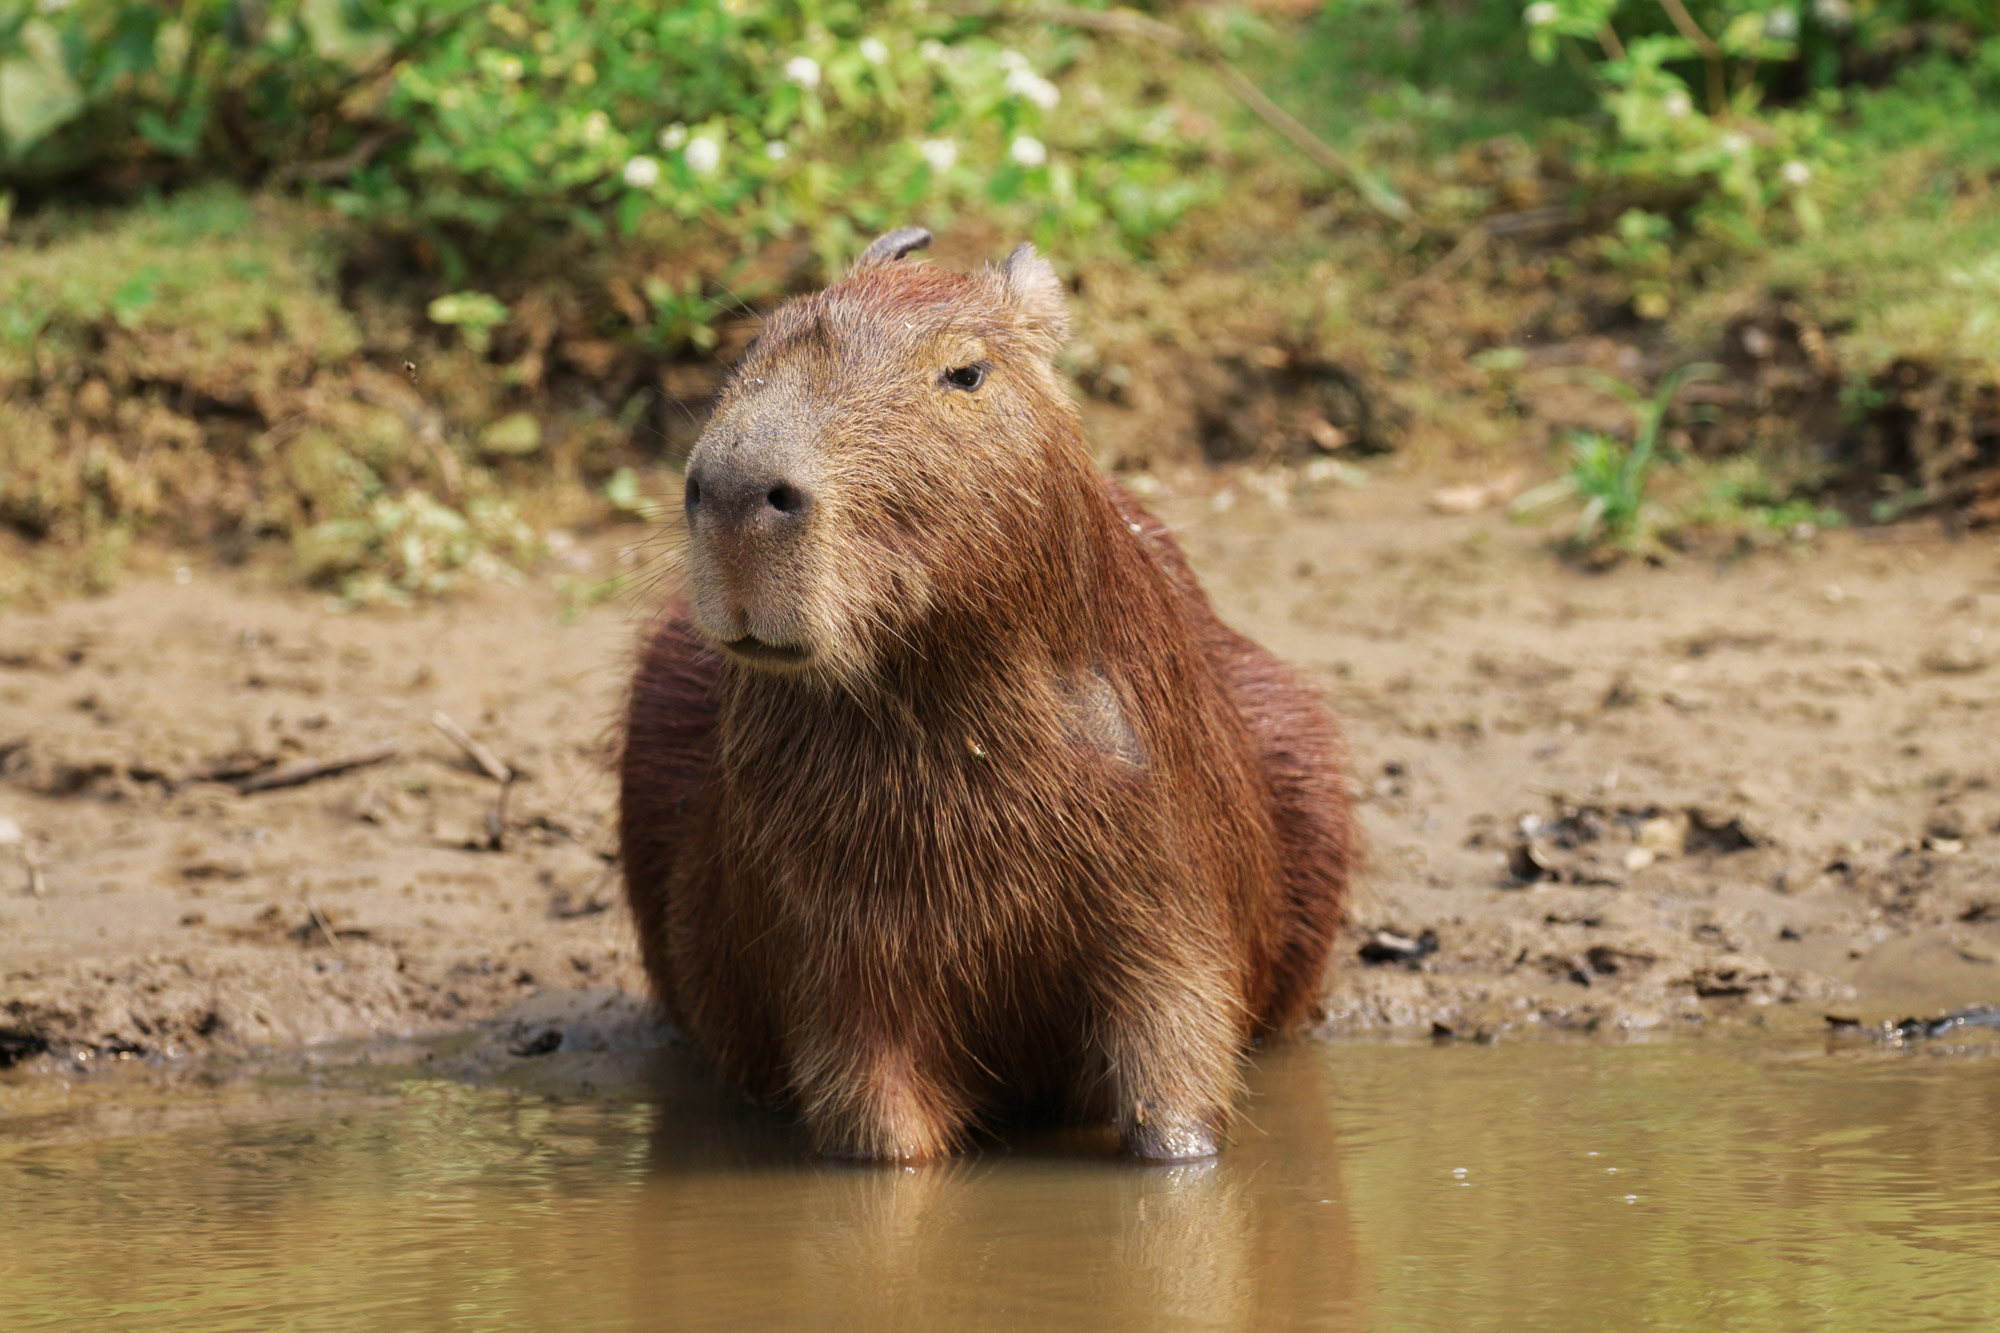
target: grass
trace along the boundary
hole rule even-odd
[[[1634,418],[1634,437],[1629,445],[1600,430],[1577,430],[1571,435],[1569,468],[1558,477],[1517,497],[1510,510],[1521,517],[1564,501],[1578,501],[1582,506],[1567,542],[1573,550],[1643,555],[1658,549],[1657,531],[1665,513],[1647,497],[1656,467],[1662,462],[1660,435],[1680,390],[1692,380],[1717,378],[1721,368],[1707,363],[1684,367],[1665,377],[1649,399],[1620,379],[1590,371],[1583,377],[1590,385],[1624,402]]]
[[[1389,226],[1247,116],[1214,81],[1155,52],[1076,44],[1063,74],[1065,107],[1154,105],[1195,148],[1193,202],[1134,250],[1077,236],[1055,256],[1075,285],[1076,337],[1062,356],[1105,464],[1134,469],[1225,455],[1258,466],[1296,463],[1359,428],[1315,388],[1341,377],[1365,403],[1370,443],[1420,463],[1530,453],[1550,443],[1533,396],[1528,352],[1609,342],[1639,354],[1648,381],[1673,364],[1721,358],[1744,403],[1695,450],[1661,432],[1680,380],[1633,401],[1634,431],[1560,434],[1561,476],[1535,494],[1537,505],[1573,504],[1582,547],[1649,554],[1678,531],[1705,526],[1762,535],[1830,521],[1820,492],[1845,480],[1870,491],[1884,519],[1946,497],[1988,449],[2000,401],[2000,77],[1933,59],[1852,100],[1841,143],[1813,181],[1825,225],[1771,234],[1747,250],[1661,239],[1645,277],[1672,290],[1668,318],[1652,319],[1631,299],[1634,236],[1580,207],[1568,229],[1496,238],[1433,280],[1422,280],[1475,218],[1577,203],[1583,190],[1568,158],[1596,97],[1518,54],[1519,13],[1477,4],[1418,25],[1388,5],[1270,31],[1263,57],[1243,56],[1273,93],[1419,205],[1428,226]],[[441,265],[308,203],[213,185],[111,211],[46,210],[15,218],[0,258],[0,599],[37,587],[103,587],[137,545],[169,543],[271,564],[352,604],[440,595],[465,579],[513,577],[539,559],[538,529],[579,516],[644,521],[624,497],[635,473],[689,443],[713,374],[749,337],[735,294],[767,302],[826,277],[823,234],[737,250],[693,222],[650,218],[627,236],[551,248],[537,267],[449,280]],[[1020,236],[972,207],[920,219],[940,231],[939,260],[961,266],[1001,254]],[[1803,388],[1766,391],[1775,364],[1745,364],[1743,328],[1779,307],[1796,329]]]
[[[116,213],[43,216],[0,258],[0,530],[28,552],[0,596],[46,587],[104,587],[136,541],[150,538],[238,557],[268,546],[288,551],[290,575],[354,601],[392,600],[446,590],[461,576],[494,576],[533,556],[536,542],[504,491],[522,480],[482,461],[477,433],[496,419],[493,376],[473,368],[484,392],[427,395],[389,365],[341,294],[338,269],[348,239],[337,224],[301,205],[218,187],[193,191]],[[425,359],[433,374],[476,365],[476,355],[446,346]]]

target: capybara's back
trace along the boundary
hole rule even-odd
[[[731,379],[687,467],[688,593],[649,637],[633,687],[623,759],[621,836],[628,893],[653,987],[672,1016],[721,1071],[761,1099],[793,1106],[826,1152],[905,1160],[952,1150],[975,1128],[1030,1114],[1114,1122],[1127,1151],[1155,1159],[1212,1154],[1227,1126],[1245,1046],[1309,1013],[1340,918],[1353,849],[1340,742],[1334,723],[1282,665],[1217,620],[1170,535],[1089,461],[1075,413],[1049,363],[1066,331],[1055,273],[1024,245],[999,269],[961,275],[903,261],[929,234],[905,229],[874,243],[843,283],[779,309]]]

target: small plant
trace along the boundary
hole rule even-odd
[[[1734,534],[1739,543],[1754,546],[1780,541],[1804,541],[1822,529],[1843,526],[1847,518],[1841,511],[1816,502],[1811,496],[1813,477],[1792,470],[1774,471],[1771,461],[1746,454],[1689,467],[1690,496],[1676,515],[1682,525]]]
[[[1583,501],[1583,509],[1567,542],[1575,549],[1601,548],[1620,553],[1636,553],[1650,548],[1657,528],[1658,512],[1647,496],[1649,482],[1660,459],[1659,436],[1667,414],[1682,387],[1693,380],[1717,378],[1721,368],[1704,362],[1684,367],[1666,377],[1649,400],[1622,380],[1593,371],[1580,379],[1627,404],[1635,418],[1635,434],[1630,446],[1600,431],[1578,430],[1570,438],[1571,463],[1568,472],[1519,496],[1509,508],[1517,517],[1572,499]]]
[[[298,561],[306,579],[335,588],[341,605],[404,604],[417,597],[447,593],[466,576],[488,580],[519,581],[519,566],[540,556],[543,543],[507,502],[476,498],[460,512],[413,488],[397,496],[381,496],[359,517],[325,521],[301,534],[297,541]]]
[[[462,291],[438,297],[430,302],[427,309],[428,316],[435,323],[459,328],[468,346],[477,354],[484,355],[490,343],[492,330],[508,321],[510,315],[506,306],[492,295],[477,291]]]

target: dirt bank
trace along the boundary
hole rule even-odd
[[[1222,487],[1189,474],[1150,501],[1178,528],[1225,616],[1305,667],[1345,709],[1374,861],[1333,981],[1325,1030],[1670,1026],[1715,1018],[1937,1007],[2000,998],[2000,556],[1989,541],[1949,542],[1925,527],[1823,536],[1794,554],[1589,574],[1556,565],[1536,534],[1489,515],[1439,517],[1423,506],[1433,480],[1287,493],[1244,473]],[[614,878],[607,735],[645,598],[601,605],[566,625],[550,579],[488,588],[423,612],[337,613],[317,598],[259,590],[242,576],[200,569],[134,580],[110,597],[0,614],[0,1062],[56,1067],[110,1056],[295,1045],[364,1034],[437,1031],[511,1013],[523,1059],[560,1040],[563,1013],[636,1007],[640,978]],[[432,723],[442,711],[520,773],[505,792]],[[291,764],[373,760],[302,784],[247,791]],[[589,549],[607,565],[630,528]]]

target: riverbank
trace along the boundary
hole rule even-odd
[[[1441,516],[1426,507],[1437,477],[1286,491],[1191,472],[1164,480],[1150,502],[1176,527],[1225,616],[1307,670],[1346,717],[1371,861],[1337,957],[1322,1031],[1646,1031],[1807,1011],[1881,1017],[1994,999],[2000,981],[2000,770],[1986,740],[2000,697],[2000,566],[1989,543],[1950,540],[1923,526],[1823,535],[1787,554],[1591,574],[1551,564],[1542,535],[1488,514]],[[167,568],[105,595],[0,616],[0,915],[0,1051],[32,1069],[458,1030],[501,1014],[522,1014],[521,1059],[546,1042],[534,1013],[643,1012],[643,987],[613,867],[611,725],[651,592],[581,610],[545,574],[520,587],[496,583],[421,610],[352,612],[224,570]],[[581,538],[570,562],[593,576],[619,568],[629,526]],[[433,722],[442,713],[519,774],[505,790]],[[269,780],[367,760],[290,786]]]

